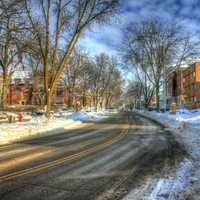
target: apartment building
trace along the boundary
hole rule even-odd
[[[200,62],[195,62],[187,66],[186,68],[181,68],[174,71],[168,76],[167,85],[167,95],[168,103],[171,104],[172,100],[176,102],[178,106],[183,106],[189,109],[200,108]]]
[[[189,67],[184,70],[183,75],[183,81],[182,79],[184,90],[184,106],[190,109],[197,108],[199,108],[200,106],[200,62],[198,62],[191,64]]]

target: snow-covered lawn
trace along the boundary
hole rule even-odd
[[[170,172],[167,176],[157,180],[151,193],[146,196],[145,193],[143,199],[154,200],[200,200],[200,109],[190,111],[186,109],[179,109],[176,114],[172,114],[168,112],[164,113],[150,112],[139,112],[143,115],[148,116],[160,122],[166,126],[175,136],[177,140],[184,144],[188,151],[191,157],[185,159],[181,162],[177,168]],[[133,195],[135,191],[133,191],[123,199],[125,200],[130,199],[135,199]]]
[[[69,112],[58,112],[54,114],[54,118],[49,121],[44,117],[34,117],[29,121],[22,122],[8,123],[1,123],[0,126],[0,145],[9,143],[15,141],[36,136],[36,137],[41,136],[60,133],[62,131],[68,129],[79,128],[77,127],[86,126],[81,122],[84,121],[97,121],[102,119],[108,116],[108,111],[91,112],[87,112],[81,111],[83,112],[75,112],[77,113]]]

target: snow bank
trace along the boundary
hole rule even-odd
[[[189,194],[190,190],[189,191],[190,186],[189,185],[188,178],[190,175],[190,171],[193,165],[191,161],[187,159],[186,159],[180,164],[179,168],[173,171],[165,177],[163,178],[158,179],[157,176],[151,177],[147,177],[145,181],[145,184],[141,184],[138,188],[133,189],[130,193],[123,198],[123,200],[136,200],[140,199],[147,200],[186,200]]]
[[[109,112],[107,111],[90,112],[86,112],[82,111],[80,112],[76,112],[71,114],[65,117],[68,119],[71,119],[77,121],[75,120],[85,121],[89,120],[90,121],[96,121],[101,120],[101,119],[106,117],[106,114]]]
[[[54,118],[49,121],[44,117],[34,117],[29,121],[24,122],[8,123],[1,123],[0,126],[0,145],[9,143],[15,141],[22,140],[22,139],[35,137],[59,133],[67,129],[71,129],[83,126],[82,121],[97,121],[107,117],[107,111],[102,111],[100,112],[80,112],[74,113],[62,112],[58,112],[54,114]]]
[[[190,155],[190,159],[184,159],[179,165],[174,172],[172,172],[166,177],[159,180],[153,190],[150,196],[144,199],[153,200],[181,200],[188,199],[199,200],[200,194],[200,119],[200,110],[198,109],[190,111],[186,109],[179,109],[176,114],[172,114],[168,112],[164,113],[150,112],[142,113],[145,115],[159,121],[170,129],[176,138],[185,145]]]
[[[174,123],[174,121],[175,119],[175,123],[178,125],[185,123],[187,123],[187,124],[200,127],[200,109],[189,110],[185,109],[178,109],[176,113],[177,114],[173,114],[169,112],[162,113],[154,112],[149,112],[151,115],[161,117],[165,119],[167,119]]]
[[[81,125],[80,121],[67,120],[59,119],[53,119],[49,121],[47,121],[45,117],[37,117],[30,120],[32,121],[26,122],[19,122],[8,124],[10,123],[4,123],[0,125],[0,144],[6,144],[12,142],[21,140],[27,138],[32,138],[35,136],[42,136],[47,135],[56,134],[64,130],[69,129],[75,128],[76,126]]]
[[[180,165],[175,172],[173,172],[165,178],[161,178],[157,183],[150,195],[147,199],[150,200],[161,200],[168,199],[170,200],[187,199],[190,193],[190,187],[189,182],[190,172],[193,167],[193,162],[187,159],[183,159],[185,160],[181,162]]]

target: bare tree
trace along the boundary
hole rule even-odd
[[[142,66],[149,80],[152,82],[155,89],[156,101],[157,111],[160,107],[160,98],[159,94],[161,83],[160,85],[161,78],[165,78],[167,68],[171,66],[176,62],[178,64],[180,63],[188,57],[192,56],[194,53],[194,48],[190,48],[193,46],[188,38],[184,35],[181,27],[175,24],[170,23],[166,23],[156,20],[147,20],[138,24],[131,24],[127,29],[126,43],[128,51],[132,54],[131,58]]]
[[[134,72],[135,78],[136,80],[130,84],[130,88],[131,87],[135,88],[131,91],[136,91],[136,97],[137,95],[140,99],[139,101],[141,102],[141,98],[143,98],[143,105],[145,109],[147,109],[150,103],[153,96],[155,87],[154,88],[154,83],[152,79],[152,72],[150,67],[148,63],[148,59],[147,59],[144,51],[142,50],[144,49],[136,48],[134,47],[133,43],[128,40],[125,46],[126,50],[124,56],[125,62],[131,67],[128,67],[128,71],[129,69],[133,74]],[[137,87],[138,85],[138,89],[141,91],[136,90],[135,86]]]
[[[83,82],[85,73],[87,70],[85,67],[87,58],[86,54],[85,54],[78,49],[76,49],[71,56],[71,57],[70,61],[63,74],[61,80],[68,89],[68,107],[70,107],[72,103],[73,99],[74,96],[75,98],[75,90],[81,87],[81,83]],[[83,90],[85,90],[85,88],[80,88]]]
[[[82,107],[84,108],[86,105],[86,100],[91,96],[90,102],[92,103],[95,110],[98,108],[108,107],[114,104],[119,100],[121,93],[121,88],[122,80],[120,70],[119,72],[118,67],[115,57],[112,58],[105,54],[100,54],[94,59],[86,54],[80,51],[81,50],[76,50],[72,55],[69,65],[66,69],[62,77],[62,82],[65,84],[69,91],[69,96],[74,97],[79,96],[80,100],[82,99]],[[69,105],[71,107],[71,101]],[[72,98],[69,100],[72,101]],[[112,98],[116,97],[116,99]]]
[[[125,103],[131,105],[133,105],[135,108],[139,108],[140,110],[142,103],[142,95],[143,97],[142,91],[142,87],[144,86],[142,86],[140,81],[135,80],[133,81],[129,81],[127,87],[126,85],[125,91],[123,97]]]
[[[117,4],[119,0],[50,0],[37,0],[38,5],[33,3],[37,1],[25,0],[25,5],[27,13],[30,23],[32,27],[33,37],[36,38],[40,47],[40,52],[42,56],[43,61],[44,73],[44,85],[46,97],[46,101],[47,109],[46,115],[48,118],[50,113],[51,107],[51,101],[58,82],[70,59],[71,54],[74,50],[76,44],[84,30],[95,22],[105,22],[107,16],[108,16],[114,12]],[[64,54],[59,58],[61,48]],[[37,8],[37,14],[32,11]]]
[[[38,45],[33,43],[34,42],[29,42],[28,47],[27,45],[26,51],[24,55],[24,63],[23,61],[24,68],[26,68],[30,70],[31,71],[31,75],[32,81],[33,81],[32,86],[29,92],[29,102],[32,104],[40,105],[44,103],[43,95],[44,87],[42,80],[43,76],[43,70],[42,59],[39,50]]]
[[[17,1],[13,0],[9,1],[5,0],[1,0],[0,3],[0,38],[0,66],[2,70],[3,74],[3,84],[1,98],[1,105],[2,109],[5,109],[7,105],[7,94],[9,86],[9,81],[16,68],[19,66],[22,61],[22,55],[25,49],[26,44],[25,39],[25,32],[26,28],[25,23],[23,19],[23,12],[22,1],[18,0]]]
[[[96,56],[96,57],[93,68],[92,68],[90,76],[91,88],[92,97],[93,101],[93,106],[95,110],[96,112],[98,107],[98,104],[101,109],[103,105],[104,95],[111,81],[111,78],[115,68],[117,67],[115,59],[111,58],[107,55],[102,53],[98,56]]]
[[[104,93],[105,104],[105,108],[107,109],[120,104],[121,102],[122,89],[123,81],[120,71],[116,68],[115,67],[113,71],[110,75],[110,80]]]

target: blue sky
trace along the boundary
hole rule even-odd
[[[113,18],[111,22],[107,25],[100,26],[96,25],[93,26],[92,30],[86,32],[78,44],[83,47],[88,53],[94,56],[102,52],[105,52],[111,55],[117,55],[119,51],[121,42],[123,41],[123,29],[131,22],[139,22],[144,19],[153,17],[174,22],[177,22],[183,25],[187,31],[194,35],[194,37],[200,37],[200,0],[121,0],[120,13]]]

